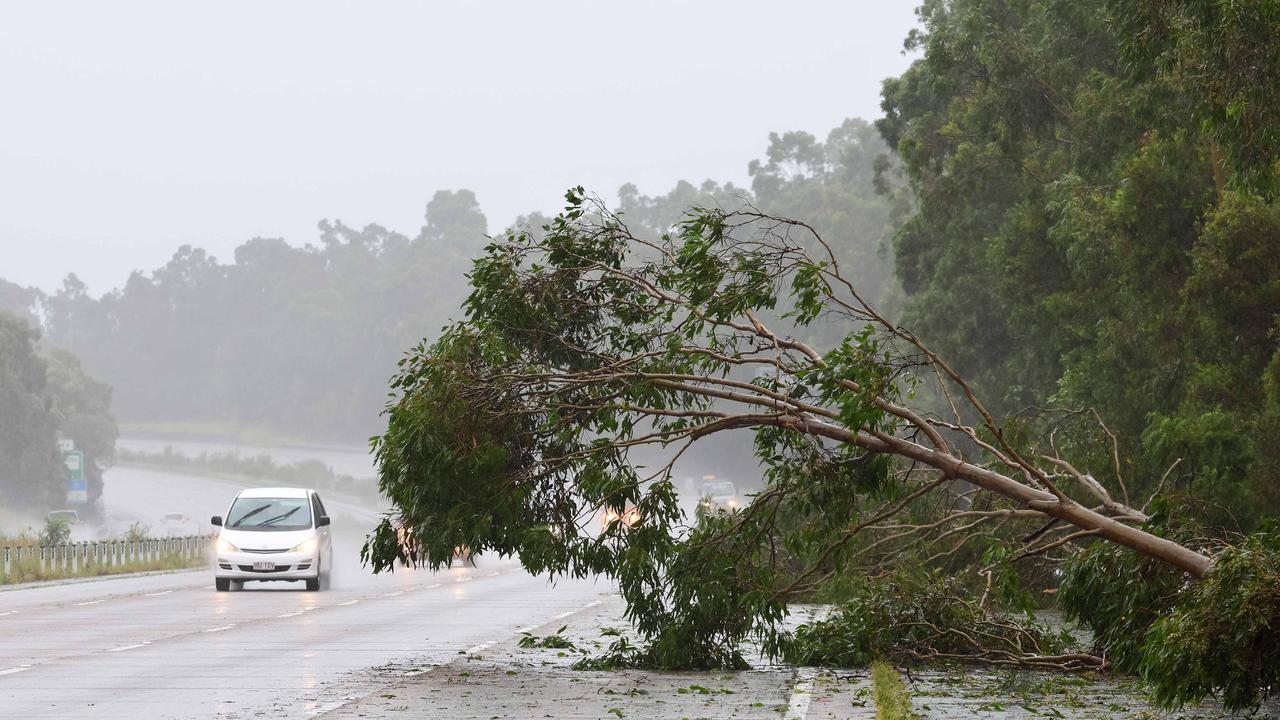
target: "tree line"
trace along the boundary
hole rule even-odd
[[[427,204],[423,227],[410,236],[373,224],[356,229],[339,221],[321,221],[317,241],[298,246],[277,238],[254,238],[237,247],[232,258],[221,261],[200,248],[182,246],[162,268],[132,274],[123,286],[94,298],[73,272],[52,295],[0,281],[0,305],[40,321],[48,344],[76,353],[90,371],[114,388],[115,413],[125,422],[233,424],[296,439],[362,441],[379,429],[386,384],[405,350],[424,337],[431,337],[460,312],[472,260],[487,242],[488,220],[471,190],[438,191]],[[890,260],[883,250],[897,200],[876,192],[876,162],[888,150],[870,123],[850,119],[821,139],[801,131],[769,136],[767,158],[750,163],[751,189],[709,181],[697,186],[682,181],[664,195],[646,196],[631,184],[619,190],[618,210],[639,227],[660,231],[672,227],[690,204],[735,207],[754,202],[780,213],[802,213],[844,238],[849,261],[861,267],[860,276],[879,293],[888,291]],[[549,217],[533,212],[515,224],[537,230]]]

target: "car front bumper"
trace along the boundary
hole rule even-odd
[[[239,580],[297,580],[316,579],[319,575],[318,557],[316,553],[278,553],[268,554],[218,551],[215,565],[215,577]],[[254,563],[274,563],[275,570],[254,570]]]

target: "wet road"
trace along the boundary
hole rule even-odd
[[[530,577],[513,562],[479,559],[477,567],[457,568],[436,574],[419,571],[372,576],[358,566],[359,531],[337,534],[335,554],[346,559],[336,567],[331,591],[310,594],[294,583],[247,584],[245,592],[215,593],[208,570],[0,591],[0,718],[208,718],[305,717],[339,706],[347,699],[375,691],[368,668],[394,662],[423,667],[448,662],[462,653],[483,652],[489,644],[511,640],[521,629],[561,619],[596,603],[609,588],[602,583],[564,582],[552,588],[544,578]],[[115,470],[108,479],[108,508],[145,515],[174,509],[209,514],[207,503],[225,506],[236,486],[160,473]],[[356,507],[330,508],[356,526],[372,519],[376,512]]]

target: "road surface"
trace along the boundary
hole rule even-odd
[[[243,592],[215,593],[210,570],[104,580],[0,591],[0,718],[212,718],[305,717],[333,709],[374,689],[372,668],[394,662],[426,668],[513,638],[519,628],[541,625],[593,606],[611,590],[603,583],[572,581],[550,586],[545,578],[531,577],[513,562],[480,559],[477,567],[457,568],[436,574],[403,570],[375,577],[360,568],[357,556],[362,529],[336,527],[340,519],[354,526],[371,522],[377,512],[325,499],[335,517],[335,554],[345,560],[336,564],[332,591],[308,594],[296,583],[248,584]],[[116,468],[108,474],[105,499],[108,516],[156,517],[171,510],[202,518],[222,512],[238,486],[166,473]]]

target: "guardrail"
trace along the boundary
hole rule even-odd
[[[203,559],[211,561],[214,535],[159,538],[135,541],[119,540],[89,541],[52,546],[18,545],[3,547],[0,574],[6,577],[13,575],[15,568],[30,568],[42,574],[50,574],[67,577],[86,574],[91,570],[108,573],[117,568],[121,569],[165,561],[188,562]]]

